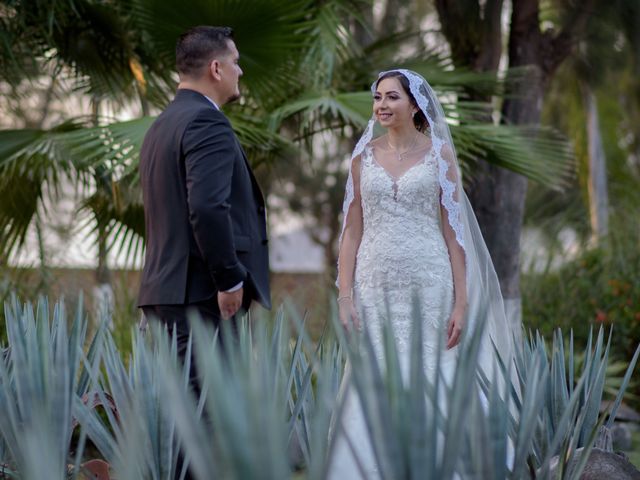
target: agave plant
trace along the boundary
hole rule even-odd
[[[299,330],[297,340],[293,346],[289,364],[289,386],[286,391],[291,393],[289,400],[289,417],[291,446],[300,450],[303,462],[301,466],[306,467],[307,479],[322,479],[326,477],[328,463],[327,459],[331,458],[333,442],[333,437],[330,433],[335,412],[338,407],[338,394],[343,378],[345,357],[340,344],[332,333],[331,322],[327,322],[320,338],[315,344],[307,336],[304,319],[300,319],[296,311],[289,307],[290,317]]]
[[[35,311],[31,305],[20,306],[16,299],[5,305],[9,343],[0,365],[0,460],[6,473],[23,478],[76,478],[81,474],[86,437],[92,440],[118,479],[152,478],[160,480],[184,477],[188,467],[196,478],[292,478],[291,443],[299,446],[306,479],[324,479],[334,454],[345,399],[337,393],[343,379],[344,347],[355,374],[349,378],[359,397],[382,478],[467,478],[472,479],[579,478],[598,435],[611,424],[640,354],[640,346],[627,369],[617,396],[606,415],[598,413],[606,379],[610,340],[606,344],[602,330],[588,343],[581,368],[577,372],[572,337],[567,352],[561,331],[554,336],[550,354],[540,334],[525,339],[511,362],[497,361],[491,379],[476,367],[482,341],[481,326],[461,344],[455,373],[449,380],[440,375],[426,377],[423,362],[421,322],[414,322],[408,367],[402,368],[391,325],[383,328],[384,360],[381,364],[367,332],[347,338],[341,328],[335,329],[339,342],[328,329],[315,345],[307,336],[302,319],[292,317],[299,331],[294,340],[282,308],[273,319],[245,318],[234,332],[227,323],[217,332],[193,318],[193,346],[201,387],[198,398],[189,383],[189,359],[182,365],[167,331],[154,324],[149,333],[135,332],[131,359],[122,359],[104,318],[85,352],[87,321],[80,304],[68,333],[64,303],[57,303],[51,317],[47,301],[41,298]],[[71,436],[78,421],[82,427],[77,441]]]
[[[349,347],[349,359],[357,373],[351,379],[359,397],[378,469],[382,478],[467,478],[490,479],[550,478],[579,479],[606,417],[598,414],[603,392],[609,347],[604,345],[602,330],[593,346],[590,342],[585,351],[586,361],[579,376],[573,371],[573,344],[570,340],[569,365],[565,363],[562,333],[556,333],[550,360],[543,340],[539,335],[524,342],[516,351],[512,362],[506,362],[498,356],[491,381],[477,365],[482,333],[481,326],[461,344],[455,374],[449,383],[440,375],[426,379],[423,363],[419,306],[416,305],[408,372],[402,372],[391,324],[383,327],[384,361],[379,363],[367,331],[356,341],[343,339]],[[608,426],[612,422],[637,360],[640,348],[628,367],[616,400],[608,416]]]
[[[80,302],[69,332],[67,328],[67,317],[64,302],[57,303],[51,312],[48,301],[41,297],[35,310],[31,304],[20,305],[15,296],[10,303],[5,303],[6,325],[9,343],[0,362],[0,407],[3,413],[0,417],[0,440],[2,457],[0,462],[9,470],[26,479],[49,478],[75,478],[80,474],[86,436],[82,430],[77,441],[73,442],[75,407],[86,396],[89,386],[89,372],[84,366],[86,361],[91,362],[100,356],[102,334],[105,329],[101,325],[92,340],[85,355],[84,350],[87,331],[87,321]]]
[[[183,470],[179,461],[179,443],[175,434],[175,421],[170,412],[172,405],[163,399],[160,390],[160,377],[167,374],[165,367],[169,365],[168,372],[176,374],[176,380],[184,389],[188,389],[188,360],[184,366],[179,364],[175,340],[170,342],[165,329],[153,328],[148,338],[139,329],[132,337],[132,355],[126,364],[109,331],[106,336],[104,354],[92,366],[94,390],[93,394],[104,408],[104,414],[77,401],[77,414],[89,437],[109,464],[116,478],[129,479],[147,478],[161,480],[172,480],[186,474],[186,465]]]
[[[104,354],[92,364],[93,395],[101,405],[110,406],[102,413],[76,399],[77,415],[87,434],[110,465],[115,477],[126,479],[150,478],[159,479],[184,478],[188,468],[196,478],[287,478],[295,465],[289,465],[292,444],[302,452],[302,462],[297,468],[307,465],[309,472],[317,472],[313,478],[321,478],[327,450],[329,425],[342,370],[342,357],[336,342],[326,341],[313,346],[298,318],[299,335],[293,340],[281,309],[273,321],[244,319],[233,334],[225,328],[213,332],[194,317],[194,349],[197,370],[202,381],[199,398],[195,396],[189,381],[189,359],[184,366],[177,359],[175,340],[169,341],[167,332],[153,323],[149,333],[134,332],[132,357],[125,363],[109,331],[104,333]]]
[[[171,404],[178,435],[183,443],[196,478],[263,478],[283,479],[292,476],[289,455],[291,442],[297,443],[311,472],[322,472],[328,439],[327,435],[341,368],[340,355],[334,344],[324,356],[317,347],[308,354],[306,334],[302,328],[295,342],[291,345],[289,329],[281,311],[270,328],[267,321],[245,319],[233,333],[229,327],[214,333],[196,320],[193,325],[194,349],[197,369],[202,380],[202,391],[199,407],[194,397],[177,382],[175,375],[165,375],[162,380],[163,395]],[[312,378],[315,373],[317,377],[315,393],[312,385]],[[316,369],[316,358],[322,360]]]
[[[88,435],[106,460],[117,478],[130,479],[146,478],[161,479],[184,478],[188,468],[196,478],[287,478],[290,474],[289,452],[292,443],[300,448],[305,464],[317,471],[322,471],[328,438],[327,432],[342,367],[341,357],[335,342],[329,346],[329,355],[323,354],[324,342],[312,347],[303,327],[294,343],[290,339],[290,332],[281,310],[273,322],[245,319],[233,333],[226,328],[213,332],[194,317],[194,351],[201,384],[200,396],[196,397],[189,382],[189,360],[182,366],[178,360],[175,341],[169,341],[166,331],[153,323],[147,338],[139,331],[134,334],[133,353],[127,368],[110,334],[106,332],[104,354],[92,367],[95,395],[103,405],[111,405],[103,415],[78,401],[78,416]],[[311,381],[315,378],[317,386],[315,390]]]
[[[528,366],[533,361],[537,361],[549,374],[543,387],[546,392],[541,408],[540,423],[532,443],[532,454],[530,458],[530,467],[537,470],[540,475],[546,474],[551,457],[558,455],[561,473],[568,478],[579,476],[579,471],[587,461],[589,452],[599,437],[605,437],[615,418],[619,405],[628,386],[640,352],[640,345],[628,366],[615,399],[609,411],[601,416],[600,409],[605,389],[611,339],[611,333],[605,346],[604,341],[604,332],[601,328],[595,341],[591,330],[584,354],[576,355],[574,351],[573,335],[568,339],[569,350],[566,356],[564,350],[565,341],[561,331],[557,330],[553,338],[551,354],[548,355],[544,339],[538,334],[526,340],[520,353],[516,358],[516,368],[521,384],[526,381]],[[573,360],[577,356],[583,356],[584,360],[579,377]],[[573,461],[578,448],[582,451],[580,461]]]
[[[470,337],[461,348],[453,378],[447,381],[441,373],[427,379],[424,364],[421,321],[414,321],[407,369],[403,368],[391,324],[385,323],[382,330],[384,353],[382,362],[377,356],[368,331],[364,329],[361,335],[341,336],[342,340],[347,346],[352,369],[356,373],[350,377],[361,406],[375,459],[381,478],[453,478],[463,451],[460,447],[465,437],[466,425],[471,415],[468,398],[474,396],[474,388],[469,389],[475,382],[477,360],[482,339],[481,334]],[[440,372],[441,357],[437,356],[435,372]],[[418,304],[414,309],[416,320],[420,318]],[[480,390],[475,388],[475,395],[479,396]]]

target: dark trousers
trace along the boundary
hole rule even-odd
[[[240,314],[224,321],[220,314],[216,294],[212,298],[186,305],[154,305],[141,307],[146,318],[150,321],[159,321],[168,328],[171,337],[175,327],[176,342],[179,359],[184,362],[186,356],[190,331],[189,315],[193,312],[197,312],[204,322],[212,324],[215,328],[219,328],[222,322],[231,322],[233,330],[236,331],[236,321]],[[192,345],[192,351],[189,375],[191,387],[198,398],[201,392]],[[245,289],[242,307],[240,313],[248,310],[251,302],[251,297]],[[179,477],[184,459],[182,454],[179,454],[176,473],[177,480]],[[193,478],[192,473],[188,472],[184,480],[189,480]],[[219,345],[224,353],[224,343]],[[219,335],[218,339],[222,343],[223,336]]]
[[[247,288],[245,288],[242,305],[240,312],[230,319],[223,320],[218,306],[217,295],[205,300],[185,305],[153,305],[141,307],[146,318],[151,322],[153,318],[166,326],[171,336],[175,330],[178,355],[181,361],[185,360],[191,328],[189,321],[189,315],[196,311],[202,320],[217,329],[221,326],[221,322],[230,322],[233,330],[237,329],[237,319],[250,308],[251,296]],[[200,392],[192,349],[190,374],[190,383],[196,394]],[[223,338],[221,334],[218,338],[221,343]],[[223,352],[225,345],[221,345]]]
[[[183,363],[186,355],[191,328],[189,321],[189,315],[196,311],[205,323],[213,324],[214,328],[218,328],[222,320],[217,301],[217,296],[214,297],[203,301],[187,305],[159,305],[143,306],[142,309],[148,321],[159,321],[167,327],[170,336],[172,336],[175,329],[178,356]],[[195,360],[192,355],[191,361],[190,380],[192,386],[198,394],[199,392],[195,367]]]

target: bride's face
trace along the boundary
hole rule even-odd
[[[408,124],[413,126],[413,114],[416,110],[409,96],[405,91],[398,79],[394,77],[390,77],[380,81],[374,94],[373,111],[380,125],[385,128],[403,127]]]

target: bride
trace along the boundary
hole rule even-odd
[[[423,77],[412,71],[399,69],[380,73],[373,85],[373,116],[353,152],[345,196],[343,228],[340,244],[338,268],[338,301],[340,321],[347,330],[365,328],[369,334],[377,357],[383,361],[382,324],[387,321],[391,323],[403,374],[408,373],[410,337],[414,315],[413,306],[417,299],[422,323],[425,376],[433,380],[437,364],[445,381],[452,379],[459,344],[465,329],[471,330],[478,320],[485,320],[484,341],[480,357],[480,365],[490,370],[494,356],[492,343],[507,356],[511,349],[511,340],[496,275],[473,213],[462,187],[455,150],[442,108],[432,89]],[[361,478],[363,471],[367,478],[379,478],[357,395],[347,381],[347,392],[328,478]],[[386,131],[374,139],[376,122]]]

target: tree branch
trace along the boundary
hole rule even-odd
[[[501,17],[503,5],[503,0],[487,0],[484,9],[481,27],[482,46],[475,66],[476,70],[484,72],[497,70],[502,52],[502,34]]]
[[[414,14],[414,6],[402,0],[387,0],[384,14],[380,23],[379,36],[383,36],[406,30],[412,31],[417,29],[417,19]]]
[[[542,40],[543,55],[540,57],[543,63],[541,66],[547,75],[553,72],[571,53],[576,45],[584,34],[590,17],[593,14],[595,5],[597,0],[584,0],[579,6],[572,9],[572,14],[564,24],[559,32],[555,35],[549,30],[544,32]]]
[[[57,83],[56,77],[52,75],[50,84],[46,91],[42,102],[41,113],[40,118],[37,123],[37,128],[42,130],[48,117],[52,99]]]
[[[513,0],[509,37],[509,68],[528,66],[538,66],[540,62],[540,46],[541,38],[539,8],[539,0]]]
[[[480,6],[478,0],[434,0],[443,33],[451,48],[453,61],[457,67],[467,67],[474,66],[478,57],[479,49],[479,39],[482,34],[481,29]]]

